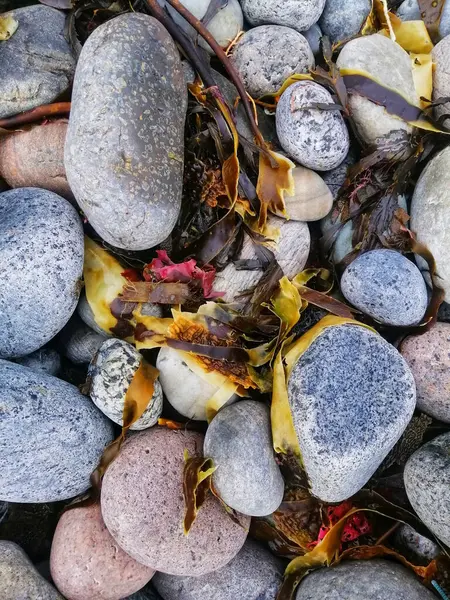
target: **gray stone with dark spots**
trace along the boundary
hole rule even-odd
[[[418,0],[404,0],[397,10],[397,14],[401,19],[403,21],[422,20],[421,13]],[[444,2],[439,23],[439,34],[441,38],[443,38],[450,34],[450,3]]]
[[[51,348],[43,348],[23,357],[16,359],[16,362],[37,372],[41,372],[48,375],[56,376],[61,367],[61,358],[57,351]]]
[[[359,33],[371,11],[372,5],[371,0],[326,0],[325,7],[320,19],[319,24],[324,35],[328,36],[332,44],[339,42],[356,35]]]
[[[0,291],[0,358],[11,358],[27,355],[42,347],[62,329],[74,311],[78,301],[83,266],[84,248],[83,230],[80,217],[68,201],[53,193],[35,188],[20,188],[0,193],[0,277],[2,284]]]
[[[99,348],[107,338],[106,334],[96,332],[89,327],[76,315],[62,331],[58,337],[59,347],[63,355],[67,357],[73,364],[87,364],[94,358]]]
[[[413,561],[417,561],[427,563],[436,558],[442,551],[438,544],[427,537],[418,533],[409,525],[407,523],[400,525],[395,534],[394,539],[395,544],[400,546],[401,554],[412,558],[413,563],[417,564]]]
[[[90,486],[89,476],[97,465],[105,446],[113,439],[113,427],[87,397],[83,396],[75,386],[54,377],[35,372],[23,366],[0,360],[0,471],[2,475],[0,483],[0,499],[12,502],[44,503],[68,499],[85,492]]]
[[[187,105],[187,90],[178,50],[165,28],[155,18],[139,13],[128,13],[119,16],[98,27],[83,46],[76,71],[72,99],[72,107],[65,149],[65,163],[67,178],[76,199],[92,226],[105,241],[119,248],[130,250],[143,250],[159,244],[171,233],[178,217],[181,201],[184,152],[184,124]]]
[[[241,0],[241,4],[244,15],[251,25],[255,26],[266,24],[271,24],[282,25],[295,28],[300,32],[309,28],[317,22],[323,10],[325,4],[325,0]]]
[[[450,485],[450,431],[435,438],[423,446],[411,456],[405,466],[404,475],[404,482],[409,501],[420,518],[436,537],[449,547],[450,543],[450,497],[449,493]]]
[[[341,279],[341,290],[346,299],[357,308],[381,323],[394,326],[409,326],[419,323],[425,314],[428,302],[427,287],[424,279],[416,265],[397,251],[385,249],[377,249],[365,253],[357,257],[346,269]]]
[[[71,86],[75,67],[75,61],[70,47],[64,36],[65,14],[48,6],[36,5],[11,11],[11,15],[18,23],[17,31],[7,40],[0,42],[0,71],[1,75],[0,98],[0,118],[10,116],[54,101]]]
[[[370,478],[401,436],[409,422],[415,409],[416,395],[414,379],[407,364],[397,350],[376,333],[359,325],[345,324],[325,328],[295,364],[288,383],[288,394],[295,428],[299,442],[304,466],[309,478],[312,493],[325,502],[341,502],[358,492]]]

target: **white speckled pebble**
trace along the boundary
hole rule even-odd
[[[293,27],[299,31],[308,29],[317,22],[325,6],[325,0],[241,0],[242,9],[246,18],[253,26],[265,24],[271,24],[284,25],[289,27]]]
[[[324,35],[328,36],[332,44],[342,41],[358,34],[370,13],[372,8],[372,4],[371,0],[327,0],[325,6],[324,10],[319,21],[320,26]]]

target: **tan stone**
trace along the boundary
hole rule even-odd
[[[291,220],[302,221],[306,222],[319,220],[323,218],[330,212],[333,202],[333,197],[329,188],[320,176],[315,172],[302,166],[298,166],[293,170],[293,174],[295,185],[295,193],[292,197],[285,196],[285,202],[288,216]]]

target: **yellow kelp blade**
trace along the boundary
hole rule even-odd
[[[424,23],[422,20],[415,21],[402,21],[395,15],[391,15],[391,19],[392,27],[396,37],[396,41],[405,51],[416,54],[430,54],[434,46]],[[387,36],[388,33],[385,29],[378,32]]]
[[[431,102],[433,86],[433,63],[431,54],[415,54],[411,53],[410,55],[412,67],[412,72],[414,84],[422,108],[427,108]],[[427,100],[422,100],[423,97]]]
[[[185,451],[185,463],[183,477],[183,493],[185,504],[185,515],[183,524],[184,528],[184,534],[187,536],[197,516],[199,510],[205,501],[211,489],[211,477],[216,469],[211,458],[197,457],[190,458],[187,451]]]
[[[284,199],[285,192],[290,196],[294,195],[295,191],[295,185],[292,172],[296,165],[291,160],[284,156],[271,150],[267,147],[259,153],[259,172],[256,189],[257,195],[260,202],[260,209],[258,219],[258,231],[263,231],[267,221],[268,211],[279,216],[287,217]]]

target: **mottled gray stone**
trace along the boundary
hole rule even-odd
[[[193,83],[195,79],[196,75],[194,68],[193,68],[188,60],[183,60],[181,64],[186,83],[187,84]]]
[[[73,318],[69,323],[62,331],[59,336],[59,346],[61,351],[69,360],[75,364],[85,364],[90,362],[95,356],[100,346],[108,338],[105,334],[94,331],[83,322],[78,318]]]
[[[16,543],[0,540],[0,596],[2,600],[65,600],[54,587],[40,575],[24,551]]]
[[[351,148],[346,157],[342,163],[333,169],[325,172],[321,173],[322,178],[331,190],[334,199],[335,201],[341,188],[346,181],[348,168],[354,164],[357,161],[354,153]]]
[[[54,377],[35,372],[25,367],[5,361],[0,361],[0,405],[2,409],[0,416],[0,471],[2,475],[0,483],[0,499],[12,502],[53,502],[71,498],[86,491],[90,487],[89,476],[96,467],[105,446],[113,439],[113,429],[110,423],[95,406],[72,385]]]
[[[432,57],[434,65],[433,72],[433,87],[432,100],[435,102],[442,98],[450,96],[450,70],[449,66],[450,56],[450,36],[448,35],[438,43],[432,50]],[[434,108],[434,114],[437,119],[450,113],[450,102],[439,105]],[[449,30],[450,28],[450,3],[446,2],[444,6],[448,6]],[[450,123],[448,118],[443,122],[447,127]]]
[[[412,556],[414,560],[417,560],[421,562],[428,562],[440,555],[441,549],[437,544],[430,539],[418,533],[409,524],[402,524],[397,530],[394,537],[395,544],[400,546],[403,554],[406,552],[408,556]]]
[[[408,326],[418,324],[425,314],[428,302],[427,288],[424,278],[415,264],[395,250],[377,249],[359,255],[346,269],[341,279],[341,290],[346,299],[353,305],[379,322],[385,324],[395,326]]]
[[[248,540],[234,559],[229,562],[226,566],[205,576],[195,577],[180,577],[157,573],[151,581],[165,600],[274,600],[282,582],[283,562],[254,541]]]
[[[325,0],[241,0],[242,9],[247,20],[254,26],[266,24],[272,24],[283,25],[296,28],[299,32],[308,29],[317,22],[323,10],[325,4]]]
[[[47,6],[37,5],[14,10],[11,14],[18,23],[17,31],[7,40],[0,43],[0,70],[2,83],[0,89],[0,118],[2,118],[52,102],[70,87],[75,69],[75,61],[69,45],[64,36],[65,14]]]
[[[397,14],[403,21],[420,20],[422,19],[418,0],[404,0],[397,10]],[[443,38],[450,34],[450,3],[444,1],[439,26],[439,34],[441,38]]]
[[[152,247],[163,241],[172,231],[179,213],[182,192],[184,123],[187,104],[187,91],[178,51],[172,39],[162,25],[152,17],[138,13],[128,13],[119,16],[98,27],[90,36],[83,47],[76,71],[72,99],[72,107],[65,149],[65,164],[68,181],[78,203],[93,227],[104,240],[117,247],[129,250],[140,250]]]
[[[2,284],[0,291],[0,317],[2,324],[0,331],[0,357],[7,358],[24,356],[40,348],[58,333],[67,322],[74,311],[78,300],[83,265],[84,245],[81,219],[69,202],[53,193],[35,188],[20,188],[0,193],[0,277]]]
[[[359,33],[371,11],[372,5],[371,0],[326,0],[325,8],[319,20],[319,24],[324,35],[328,36],[330,40],[333,44],[339,42],[356,35]]]
[[[436,537],[446,544],[450,546],[450,497],[449,493],[450,485],[450,431],[441,435],[424,445],[411,456],[405,466],[404,475],[404,482],[409,501],[420,518]]]
[[[301,33],[307,40],[312,51],[314,56],[320,56],[321,52],[321,47],[320,45],[323,34],[318,24],[316,23],[306,30],[301,32]]]
[[[417,577],[409,570],[397,563],[380,559],[349,561],[330,568],[323,568],[312,572],[301,582],[296,595],[296,600],[395,600],[436,600],[435,595],[421,584]]]
[[[89,367],[88,375],[91,379],[90,395],[92,400],[103,413],[118,425],[123,425],[123,410],[126,394],[130,384],[143,359],[141,354],[131,345],[124,341],[117,339],[109,339],[104,342],[99,349],[96,357]],[[155,425],[162,413],[163,399],[163,394],[160,382],[157,379],[154,383],[154,393],[141,417],[129,428],[133,430],[141,430]]]
[[[401,436],[412,416],[416,401],[414,380],[407,364],[397,350],[376,333],[358,325],[349,324],[329,327],[322,331],[294,366],[288,384],[289,399],[304,464],[313,494],[325,502],[340,502],[353,495],[363,487]]]
[[[284,490],[284,482],[274,456],[270,422],[270,412],[267,406],[260,402],[246,399],[224,408],[212,420],[205,435],[204,448],[204,455],[213,459],[214,464],[217,468],[213,475],[213,484],[220,496],[228,506],[244,514],[252,516],[266,516],[276,511],[283,500]]]
[[[231,56],[232,62],[239,73],[249,94],[256,98],[260,97],[266,94],[277,92],[287,78],[296,73],[307,73],[315,64],[312,51],[305,37],[296,30],[289,27],[274,25],[264,25],[250,30],[245,33],[233,49]]]
[[[61,367],[61,358],[57,351],[51,348],[43,348],[23,357],[16,359],[17,363],[29,368],[34,371],[50,375],[56,376]]]
[[[315,82],[301,81],[288,87],[279,100],[276,112],[276,119],[277,135],[284,150],[296,161],[302,165],[314,170],[323,171],[333,169],[343,162],[349,150],[349,135],[344,121],[339,111],[329,111],[316,108],[308,108],[316,103],[329,104],[335,103],[332,97],[327,90]]]
[[[77,313],[84,323],[92,330],[99,334],[112,336],[112,334],[105,331],[96,323],[95,319],[94,314],[87,300],[85,292],[83,291],[80,296],[80,298],[77,307]]]

